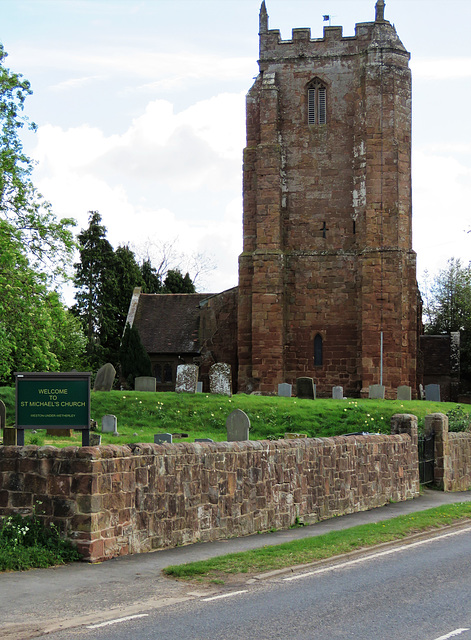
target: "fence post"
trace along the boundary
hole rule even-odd
[[[407,434],[411,437],[410,464],[410,472],[411,470],[410,481],[411,497],[418,497],[420,487],[419,470],[418,447],[418,420],[416,416],[409,414],[394,414],[391,419],[391,435]]]
[[[418,444],[418,428],[417,426],[418,420],[416,416],[409,414],[394,414],[391,419],[391,434],[394,435],[406,433],[410,435],[414,447],[417,448]]]
[[[448,425],[448,418],[445,414],[439,413],[425,415],[425,426],[424,431],[426,435],[434,432],[435,440],[434,450],[435,454],[434,475],[434,482],[436,486],[444,491],[452,491],[452,475]]]

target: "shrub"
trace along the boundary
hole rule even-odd
[[[457,406],[447,412],[449,423],[449,431],[456,432],[470,431],[470,415],[465,411],[461,405],[457,405]]]
[[[44,525],[35,514],[31,516],[23,516],[19,514],[13,514],[5,517],[0,524],[0,571],[15,570],[26,570],[32,568],[43,568],[75,561],[80,559],[81,555],[69,541],[62,538],[56,526],[52,523],[48,526]]]

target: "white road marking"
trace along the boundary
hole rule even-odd
[[[150,614],[135,614],[137,615],[132,615],[112,620],[97,624],[93,625],[87,626],[88,629],[94,629],[111,625],[127,621],[138,618],[146,617]]]
[[[381,552],[375,554],[369,555],[353,560],[308,572],[289,577],[282,579],[285,581],[291,581],[300,579],[355,565],[360,563],[406,550],[423,545],[432,543],[432,542],[454,536],[464,533],[471,532],[471,527],[467,527],[467,528],[456,531],[406,545],[397,547]]]
[[[441,636],[438,638],[435,639],[437,640],[447,640],[450,638],[457,636],[466,631],[469,631],[469,628],[463,628],[461,629],[457,629],[445,635]]]
[[[225,594],[215,596],[206,598],[203,598],[202,601],[210,601],[219,599],[226,598],[241,594],[246,593],[249,591],[247,590],[239,590],[241,591],[237,591]]]

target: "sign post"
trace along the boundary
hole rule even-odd
[[[68,372],[70,373],[15,373],[16,381],[16,418],[17,442],[19,446],[24,446],[24,429],[73,429],[82,431],[82,446],[89,446],[90,420],[90,383],[91,373]]]

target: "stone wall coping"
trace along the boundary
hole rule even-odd
[[[454,439],[459,440],[457,439],[464,440],[469,440],[471,443],[471,433],[465,432],[449,432],[448,434],[449,438],[453,440]]]
[[[252,451],[296,449],[317,446],[333,446],[337,444],[376,443],[391,441],[400,441],[411,438],[408,434],[367,434],[369,435],[340,436],[321,438],[309,438],[228,442],[196,443],[167,443],[163,444],[143,443],[135,443],[128,445],[103,445],[91,447],[74,446],[59,448],[47,445],[42,447],[35,445],[29,445],[24,447],[12,446],[0,447],[0,459],[15,458],[40,458],[97,460],[130,457],[142,455],[175,455],[179,453],[222,453]],[[452,436],[471,439],[471,434],[457,433]]]

